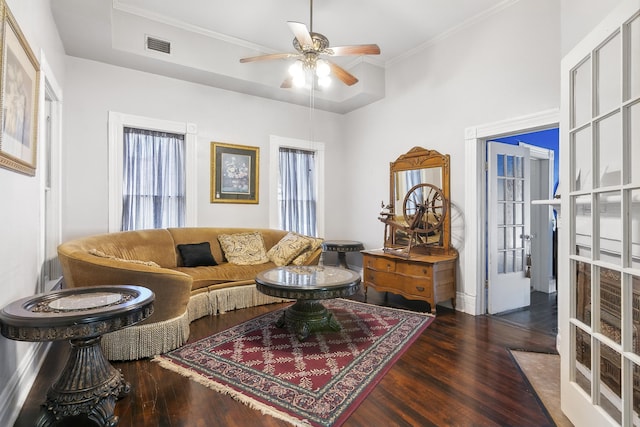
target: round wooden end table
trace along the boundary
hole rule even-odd
[[[124,285],[75,288],[59,290],[20,299],[4,307],[0,312],[1,334],[10,339],[35,342],[43,341],[70,340],[71,349],[66,365],[57,380],[48,391],[42,414],[38,420],[37,426],[52,426],[67,417],[83,415],[101,426],[114,426],[118,424],[118,417],[114,415],[115,400],[129,393],[130,386],[123,378],[121,372],[113,367],[103,355],[100,345],[101,335],[136,324],[153,314],[154,293],[148,289],[140,286]]]
[[[338,253],[338,265],[344,268],[348,268],[346,260],[346,252],[358,252],[364,249],[363,243],[358,241],[344,240],[327,240],[322,243],[323,251],[329,251]]]
[[[360,284],[360,275],[350,270],[341,268],[324,266],[287,266],[265,271],[258,274],[255,280],[257,289],[266,295],[297,300],[295,304],[285,310],[275,325],[281,327],[287,326],[291,327],[301,341],[305,340],[312,332],[327,329],[340,330],[340,326],[332,314],[322,305],[321,300],[354,295],[358,291]]]

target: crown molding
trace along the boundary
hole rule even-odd
[[[491,16],[496,14],[518,2],[521,0],[505,0],[500,3],[490,8],[485,10],[474,16],[466,20],[446,31],[397,56],[386,61],[385,66],[386,67],[392,66],[423,51],[441,41],[448,38],[477,23]]]
[[[119,0],[112,0],[112,9],[115,10],[137,16],[163,24],[175,27],[180,29],[198,34],[214,39],[239,46],[266,53],[277,53],[274,49],[214,31],[157,13],[150,11],[150,10],[124,4]]]

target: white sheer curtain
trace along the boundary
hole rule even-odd
[[[185,180],[184,135],[180,135],[125,127],[124,132],[123,195],[122,231],[154,228],[181,227],[185,225]]]
[[[281,147],[279,153],[280,183],[279,181],[280,229],[291,231],[316,237],[317,231],[315,169],[315,152]]]

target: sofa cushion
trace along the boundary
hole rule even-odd
[[[292,264],[297,265],[304,265],[309,258],[322,244],[323,240],[322,238],[318,238],[306,236],[302,236],[309,240],[310,244],[303,252],[293,259]]]
[[[247,233],[221,234],[218,237],[222,249],[228,262],[237,265],[251,265],[262,264],[269,261],[266,252],[263,239],[260,232],[251,232]]]
[[[192,287],[192,294],[195,290],[218,284],[255,279],[256,275],[262,271],[277,267],[271,262],[267,262],[262,264],[248,265],[238,265],[225,262],[222,262],[215,266],[189,267],[178,267],[171,270],[173,270],[185,273],[191,276],[193,280]]]
[[[182,265],[186,267],[211,266],[218,265],[212,254],[209,242],[200,242],[202,243],[186,244],[179,244],[177,247],[181,255],[182,261]]]
[[[89,254],[99,257],[106,258],[113,260],[126,262],[134,264],[139,264],[154,267],[160,267],[160,265],[152,261],[148,261],[132,259],[126,259],[117,257],[103,252],[97,249],[89,249]]]
[[[288,264],[310,246],[311,240],[301,235],[290,232],[275,245],[267,252],[267,257],[277,266],[284,266]]]

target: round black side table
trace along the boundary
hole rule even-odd
[[[0,312],[1,334],[10,339],[35,342],[43,341],[70,340],[71,350],[65,366],[59,377],[48,391],[42,414],[38,420],[37,426],[52,426],[67,417],[83,415],[101,426],[115,427],[119,420],[114,414],[115,401],[129,393],[130,386],[123,378],[121,372],[113,367],[103,355],[100,343],[101,335],[136,324],[153,314],[154,293],[148,289],[140,286],[123,285],[119,286],[101,286],[64,289],[23,298],[7,305]]]
[[[322,243],[323,251],[336,252],[338,253],[338,265],[344,268],[348,268],[346,260],[346,252],[358,252],[364,249],[363,243],[358,241],[344,240],[327,240]]]

